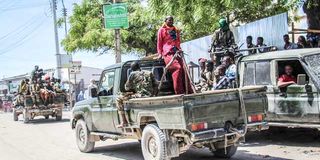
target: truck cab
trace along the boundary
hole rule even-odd
[[[240,87],[260,85],[264,85],[267,86],[268,107],[267,118],[269,126],[308,128],[313,128],[320,129],[320,110],[319,97],[320,53],[320,49],[300,49],[296,50],[291,50],[271,52],[244,57],[239,62],[239,80]],[[293,67],[293,76],[297,78],[297,83],[289,85],[285,87],[279,87],[279,77],[284,74],[284,69],[287,64]]]
[[[127,118],[130,123],[129,127],[119,128],[116,127],[120,122],[116,104],[117,97],[121,94],[126,92],[124,86],[131,71],[130,66],[132,60],[121,64],[116,64],[108,67],[102,72],[97,92],[95,97],[76,103],[72,111],[71,124],[71,128],[75,130],[77,143],[78,147],[81,152],[90,152],[94,150],[94,146],[96,141],[111,139],[115,140],[129,138],[141,141],[141,146],[144,158],[157,160],[170,159],[178,156],[193,146],[200,148],[205,147],[210,149],[216,157],[229,158],[235,154],[239,143],[244,137],[248,130],[260,130],[265,129],[266,123],[265,118],[266,114],[267,100],[265,93],[266,88],[262,86],[246,87],[242,88],[211,91],[186,95],[175,95],[173,91],[173,85],[170,73],[165,76],[162,86],[157,96],[145,98],[133,98],[125,102],[124,106],[126,112]],[[148,70],[152,72],[158,84],[164,72],[165,63],[161,60],[140,60],[139,62],[142,70]]]

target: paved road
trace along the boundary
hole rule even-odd
[[[85,154],[78,151],[75,141],[74,132],[70,129],[69,122],[69,117],[70,113],[66,112],[62,121],[58,122],[52,119],[46,120],[41,118],[24,125],[21,120],[14,122],[11,114],[0,113],[0,160],[143,160],[140,147],[138,142],[134,140],[122,140],[116,141],[108,140],[104,142],[100,142],[96,144],[96,148],[94,153]],[[236,160],[247,160],[251,159],[258,160],[285,160],[289,159],[310,160],[320,160],[320,139],[315,136],[317,132],[307,131],[298,131],[287,130],[280,132],[267,132],[254,134],[247,136],[247,143],[243,144],[239,148],[237,154],[231,159]],[[198,149],[192,148],[191,150],[183,154],[178,158],[174,160],[218,160],[206,149]]]

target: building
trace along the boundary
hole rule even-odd
[[[85,90],[88,85],[90,84],[90,80],[93,79],[97,81],[98,81],[103,70],[103,69],[84,66],[82,66],[79,73],[77,74],[70,74],[70,81],[72,85],[76,84],[75,86],[76,90],[76,94],[80,92],[80,90]],[[0,96],[5,93],[7,94],[11,93],[11,94],[18,91],[18,87],[21,80],[28,78],[30,78],[30,73],[25,73],[27,74],[16,75],[18,76],[7,77],[0,80]],[[64,89],[69,89],[69,82],[68,69],[62,69],[61,72],[61,78],[63,85]],[[45,69],[44,72],[51,77],[54,77],[56,69]]]

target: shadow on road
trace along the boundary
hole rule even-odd
[[[282,128],[269,128],[271,129],[265,131],[259,132],[251,132],[246,135],[246,147],[255,146],[276,145],[295,146],[300,147],[298,146],[305,147],[320,147],[320,143],[314,143],[320,141],[320,133],[318,130],[308,129],[304,129]]]
[[[140,143],[136,142],[130,142],[132,143],[127,143],[111,145],[102,147],[97,147],[94,152],[89,154],[101,154],[110,157],[129,160],[143,160],[142,152],[141,150]],[[212,153],[207,149],[200,149],[192,147],[192,148],[185,153],[181,154],[179,158],[175,158],[172,160],[226,160],[224,159],[214,157]],[[266,155],[252,154],[245,150],[238,150],[236,154],[229,160],[246,160],[250,159],[259,160],[289,160],[289,159],[274,157]]]
[[[38,125],[43,124],[59,123],[63,123],[68,122],[71,120],[66,118],[65,118],[59,121],[56,121],[55,118],[43,119],[45,118],[36,118],[38,119],[31,120],[27,123],[26,124]],[[18,120],[23,123],[23,120],[21,119]]]

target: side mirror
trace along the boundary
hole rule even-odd
[[[97,97],[98,97],[98,93],[97,88],[92,88],[90,92],[91,92],[91,96],[92,98]]]
[[[306,74],[298,74],[297,79],[297,84],[300,85],[305,85],[307,83],[306,80]]]

